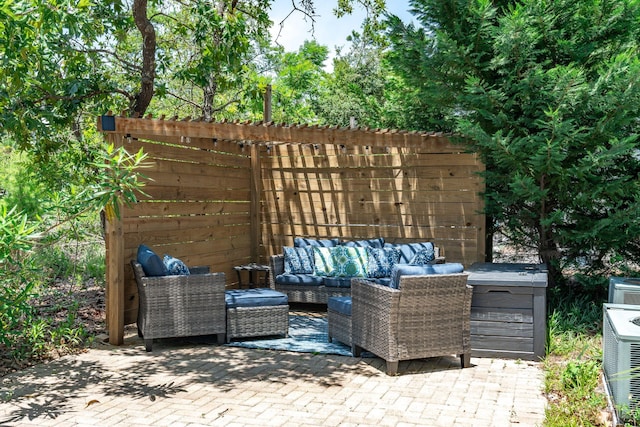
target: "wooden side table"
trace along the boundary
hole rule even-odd
[[[269,281],[270,267],[267,265],[263,265],[255,263],[245,264],[246,265],[235,266],[234,269],[236,271],[238,278],[238,285],[239,289],[243,289],[242,271],[247,271],[249,274],[249,281],[247,284],[247,288],[260,287],[269,287]],[[262,282],[259,277],[260,273],[265,273]]]

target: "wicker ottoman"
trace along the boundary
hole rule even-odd
[[[288,313],[289,309],[287,295],[269,288],[256,288],[258,289],[235,290],[229,290],[225,292],[226,314],[226,342],[236,338],[280,335],[287,336],[289,323]]]
[[[327,310],[328,332],[329,343],[334,339],[347,345],[352,347],[352,332],[351,309],[351,297],[331,297],[328,299]]]

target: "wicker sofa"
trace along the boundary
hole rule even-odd
[[[147,276],[142,267],[135,259],[131,263],[135,276],[139,294],[139,308],[137,324],[139,336],[144,337],[145,347],[148,352],[152,350],[153,339],[217,334],[217,342],[223,344],[226,330],[225,291],[225,273],[209,273],[208,267],[195,267],[189,268],[191,275]]]
[[[304,303],[327,304],[329,297],[351,296],[351,277],[335,277],[319,276],[315,273],[290,274],[285,271],[285,253],[271,256],[269,262],[271,271],[269,277],[270,288],[285,293],[288,297],[290,303]],[[364,248],[362,247],[381,248],[397,248],[400,257],[397,263],[404,264],[409,264],[415,254],[425,249],[432,249],[434,254],[433,263],[445,263],[445,258],[440,255],[440,250],[430,242],[420,242],[396,244],[385,243],[383,238],[351,241],[341,241],[337,239],[326,239],[322,240],[298,237],[294,241],[294,247],[301,248],[311,247],[328,248],[342,246]],[[389,285],[391,278],[390,275],[368,279],[383,285]]]
[[[467,284],[467,273],[457,274],[434,274],[418,276],[400,276],[398,289],[382,286],[363,279],[354,279],[352,285],[352,307],[351,322],[353,355],[359,356],[362,349],[369,351],[385,360],[388,375],[397,374],[399,361],[455,354],[460,357],[462,368],[470,366],[470,314],[472,294],[472,287]]]

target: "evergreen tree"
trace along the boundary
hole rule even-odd
[[[560,279],[562,269],[569,265],[602,271],[623,261],[637,263],[640,259],[640,165],[638,151],[638,134],[640,122],[640,3],[636,0],[539,0],[505,1],[473,0],[412,0],[411,6],[422,27],[407,25],[392,17],[389,21],[392,46],[392,64],[411,86],[420,88],[420,96],[437,107],[447,128],[467,137],[486,165],[486,212],[492,227],[502,227],[518,246],[536,248],[542,261],[549,265],[552,285]]]

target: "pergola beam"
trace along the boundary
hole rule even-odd
[[[446,136],[441,133],[424,133],[383,129],[359,128],[276,124],[272,122],[213,122],[185,120],[181,121],[169,120],[130,118],[118,116],[107,116],[115,122],[112,130],[102,124],[102,117],[97,126],[101,132],[137,135],[147,134],[174,137],[188,135],[193,138],[219,138],[222,134],[226,140],[249,141],[256,143],[292,143],[299,144],[364,146],[377,147],[423,147],[435,152],[442,148],[448,147],[450,152],[451,144]]]

